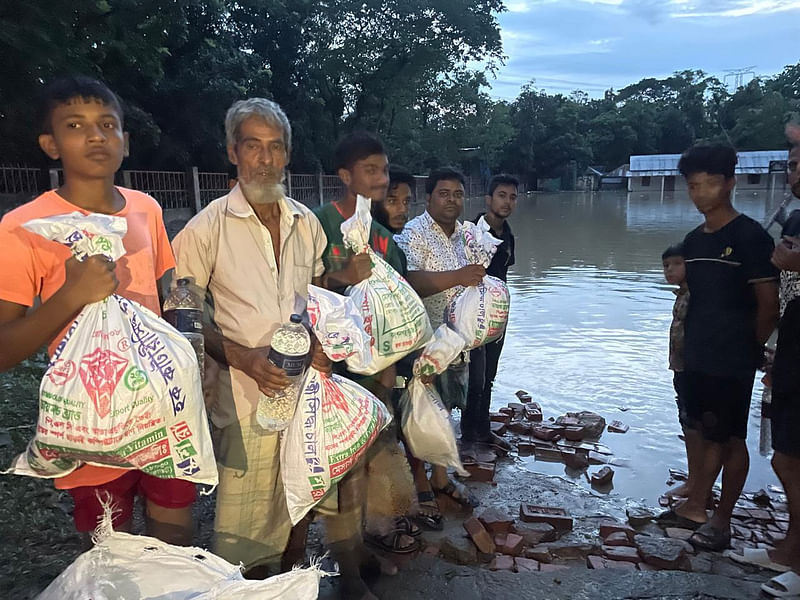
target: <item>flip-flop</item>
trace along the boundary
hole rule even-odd
[[[412,537],[399,530],[395,530],[386,535],[375,535],[364,533],[364,542],[378,549],[395,554],[409,554],[419,550],[419,543],[416,539],[412,538],[413,542],[406,546],[401,546],[400,541],[403,536]]]
[[[422,531],[408,516],[401,516],[394,519],[396,529],[409,536],[415,538],[421,535]]]
[[[432,491],[418,492],[418,503],[422,509],[436,510],[439,514],[427,514],[419,513],[413,516],[414,520],[429,529],[436,531],[440,531],[444,529],[443,517],[438,506],[435,495]]]
[[[435,493],[446,495],[463,507],[471,508],[475,508],[480,505],[480,502],[472,495],[464,484],[449,479],[447,484],[442,488],[432,488]]]
[[[771,596],[785,598],[800,596],[800,575],[792,571],[788,571],[774,577],[767,582],[761,585],[761,590]]]
[[[697,529],[693,535],[689,538],[689,542],[694,546],[707,551],[722,551],[729,547],[731,538],[730,530],[725,531],[715,528],[709,523],[705,523]]]
[[[656,516],[656,521],[658,525],[664,528],[680,528],[692,530],[696,530],[707,523],[698,522],[680,515],[673,509],[670,509]]]
[[[788,566],[772,561],[766,549],[761,549],[743,548],[743,554],[737,554],[732,551],[727,551],[722,555],[738,563],[751,565],[781,573],[784,573],[792,569]]]

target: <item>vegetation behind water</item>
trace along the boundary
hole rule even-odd
[[[104,79],[126,101],[126,124],[133,137],[128,168],[225,170],[223,114],[234,100],[250,96],[270,96],[286,110],[293,127],[294,140],[291,167],[298,174],[332,169],[332,150],[338,136],[357,127],[378,131],[387,143],[391,159],[420,174],[439,164],[459,164],[474,175],[481,169],[513,171],[529,179],[564,175],[573,160],[579,171],[588,164],[610,169],[628,162],[630,154],[677,153],[699,140],[728,140],[740,150],[779,149],[785,147],[782,125],[800,111],[800,63],[788,66],[776,77],[756,79],[733,93],[716,78],[690,68],[663,79],[647,78],[594,100],[579,89],[568,95],[546,93],[535,86],[536,72],[529,73],[531,81],[512,102],[491,99],[488,85],[504,58],[497,14],[505,9],[502,0],[445,0],[434,3],[418,0],[333,0],[321,3],[310,0],[177,0],[167,3],[157,0],[97,0],[75,3],[51,3],[5,0],[0,17],[0,162],[41,164],[44,158],[37,146],[33,100],[44,82],[58,74],[81,72]]]

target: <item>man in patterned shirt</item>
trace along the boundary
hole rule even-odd
[[[481,265],[469,265],[465,254],[462,225],[458,220],[463,207],[464,193],[464,175],[452,168],[442,168],[431,172],[426,183],[427,205],[424,213],[410,221],[395,240],[407,258],[407,280],[422,298],[434,330],[443,323],[445,310],[448,304],[463,287],[479,285],[486,271]],[[476,503],[463,485],[448,478],[445,467],[433,466],[431,480],[428,481],[423,464],[419,461],[411,461],[425,523],[434,528],[438,525],[427,521],[428,516],[433,515],[432,521],[441,520],[433,492],[446,494],[461,504],[471,506]],[[463,409],[465,405],[468,362],[463,353],[435,382],[445,405],[450,409],[456,406]]]

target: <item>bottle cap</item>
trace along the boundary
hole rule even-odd
[[[302,318],[300,315],[296,314],[292,314],[290,318],[290,321],[297,324],[302,323]]]

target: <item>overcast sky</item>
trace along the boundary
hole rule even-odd
[[[728,70],[749,67],[758,75],[771,75],[800,60],[800,0],[506,0],[508,11],[499,16],[505,54],[509,57],[491,82],[493,97],[513,100],[521,87],[532,79],[549,93],[567,93],[580,88],[594,97],[602,96],[603,91],[611,87],[618,89],[646,77],[664,77],[675,71],[690,68],[703,70],[722,79]]]

